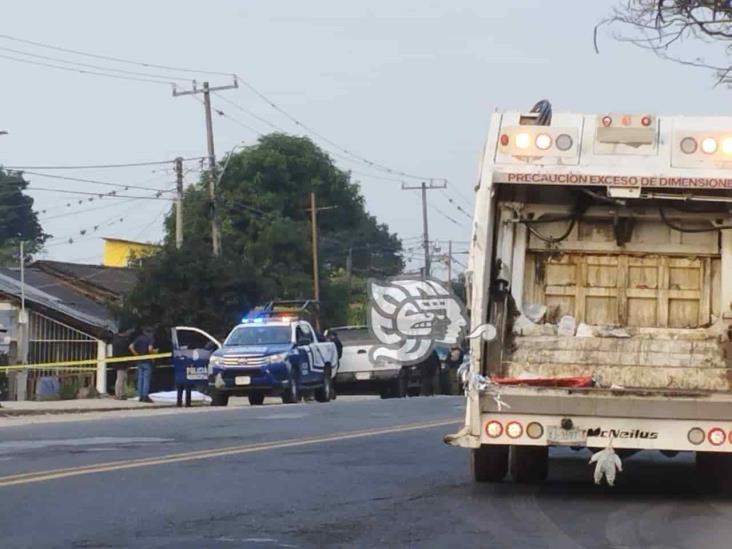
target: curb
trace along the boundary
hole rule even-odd
[[[16,410],[0,407],[0,418],[5,417],[33,416],[50,415],[78,414],[107,412],[130,411],[138,411],[168,408],[176,408],[175,404],[147,404],[149,405],[138,407],[112,408],[107,407],[85,408],[66,408],[44,409],[38,409]]]

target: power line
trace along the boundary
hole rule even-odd
[[[173,81],[187,82],[188,80],[181,77],[169,77],[165,75],[159,75],[135,71],[131,71],[91,64],[55,57],[42,55],[0,46],[0,50],[48,61],[58,62],[87,68],[133,76],[138,76],[147,78],[150,77],[165,81],[167,78],[169,84],[173,84]]]
[[[91,53],[80,50],[76,50],[62,47],[46,43],[20,38],[4,34],[0,34],[0,38],[13,41],[44,48],[87,57],[127,64],[160,69],[197,74],[206,74],[224,76],[231,76],[230,73],[219,72],[207,70],[199,70],[187,68],[156,64],[142,62],[116,57]]]
[[[219,93],[213,92],[213,95],[220,99],[226,103],[241,111],[255,119],[260,121],[265,124],[277,131],[287,133],[287,131],[281,127],[249,110],[230,100]]]
[[[160,192],[171,192],[171,190],[162,190],[151,187],[142,186],[129,184],[115,183],[93,179],[72,177],[70,176],[66,176],[23,170],[22,174],[25,174],[53,179],[81,182],[114,187],[121,188],[125,190],[131,189],[155,191]]]
[[[58,192],[58,193],[100,197],[121,198],[133,198],[137,199],[160,200],[171,201],[172,199],[159,196],[140,196],[120,195],[116,194],[116,190],[109,193],[98,193],[79,191],[66,190],[53,188],[33,187],[29,186],[26,190],[31,191]],[[165,191],[159,191],[162,192],[170,192],[170,190]]]
[[[0,166],[5,169],[14,170],[41,170],[78,169],[96,169],[119,168],[147,166],[163,165],[168,164],[172,165],[175,160],[159,160],[155,161],[148,161],[121,163],[101,164],[63,165],[20,166]],[[183,161],[198,161],[207,157],[197,156],[193,157],[183,158]]]
[[[259,98],[299,127],[346,154],[364,163],[369,166],[394,174],[413,179],[418,179],[422,180],[434,178],[412,174],[403,171],[397,170],[370,160],[342,146],[305,124],[285,110],[261,92],[250,83],[237,74],[233,76]]]
[[[110,74],[97,71],[62,66],[44,62],[36,61],[0,54],[0,58],[31,65],[78,73],[82,74],[100,76],[123,80],[170,85],[174,85],[173,82],[150,78],[146,78],[118,75],[120,74]]]

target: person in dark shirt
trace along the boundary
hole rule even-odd
[[[137,362],[137,387],[140,402],[152,402],[148,395],[149,395],[153,366],[151,359],[144,359]],[[133,355],[140,356],[152,354],[158,351],[154,348],[153,330],[147,326],[143,331],[129,346],[129,350]]]
[[[423,396],[434,396],[436,389],[436,380],[441,364],[439,356],[436,350],[433,349],[429,356],[420,364],[419,368],[421,376],[421,390],[420,394]]]
[[[326,330],[325,335],[326,340],[334,343],[337,350],[337,354],[339,361],[342,357],[343,349],[343,345],[336,331],[330,330]]]
[[[113,363],[112,367],[116,370],[115,389],[115,399],[120,400],[124,400],[127,398],[126,393],[128,367],[128,362],[123,362],[119,363]],[[112,342],[112,353],[113,357],[121,357],[129,355],[129,339],[133,332],[131,329],[128,329],[113,335]]]

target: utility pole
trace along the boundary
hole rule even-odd
[[[221,252],[221,237],[215,198],[216,198],[215,190],[217,178],[216,171],[217,171],[215,154],[210,94],[212,92],[238,88],[238,82],[235,78],[233,85],[213,87],[209,87],[209,82],[203,82],[202,88],[198,88],[194,80],[192,90],[180,91],[174,88],[173,93],[174,97],[185,95],[190,95],[203,94],[203,100],[206,124],[208,157],[209,163],[209,182],[208,187],[209,191],[211,227],[213,254],[218,257]]]
[[[24,241],[20,240],[19,249],[20,256],[19,260],[20,274],[20,296],[21,300],[18,318],[18,362],[22,364],[27,364],[29,355],[29,335],[28,316],[25,305],[25,258]],[[15,385],[16,399],[20,401],[27,400],[27,389],[28,369],[22,369],[15,375]]]
[[[316,329],[320,331],[320,297],[319,274],[318,244],[317,227],[317,212],[320,211],[336,209],[339,206],[334,206],[316,207],[316,197],[314,192],[310,192],[310,206],[307,210],[310,212],[311,228],[312,250],[313,276],[313,289],[314,299],[317,303]]]
[[[175,158],[176,186],[176,217],[175,234],[176,248],[181,249],[183,242],[183,163],[183,159],[180,157]]]
[[[312,252],[313,274],[313,282],[314,298],[317,304],[316,329],[320,331],[320,299],[319,276],[318,253],[317,228],[317,214],[315,193],[311,191],[310,196],[311,235],[312,237]]]
[[[442,181],[441,183],[436,183],[433,179],[428,183],[422,182],[420,186],[408,186],[402,182],[402,190],[417,190],[421,189],[422,203],[423,229],[424,267],[422,271],[422,277],[426,278],[430,276],[430,261],[429,238],[427,208],[427,190],[442,189],[447,187],[446,181]]]
[[[452,291],[452,240],[449,240],[448,245],[447,268],[448,266],[448,288]]]

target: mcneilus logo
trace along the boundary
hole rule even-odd
[[[658,439],[659,432],[647,431],[639,429],[628,430],[616,429],[603,429],[600,427],[586,429],[587,437],[619,439],[646,439],[653,440]]]

